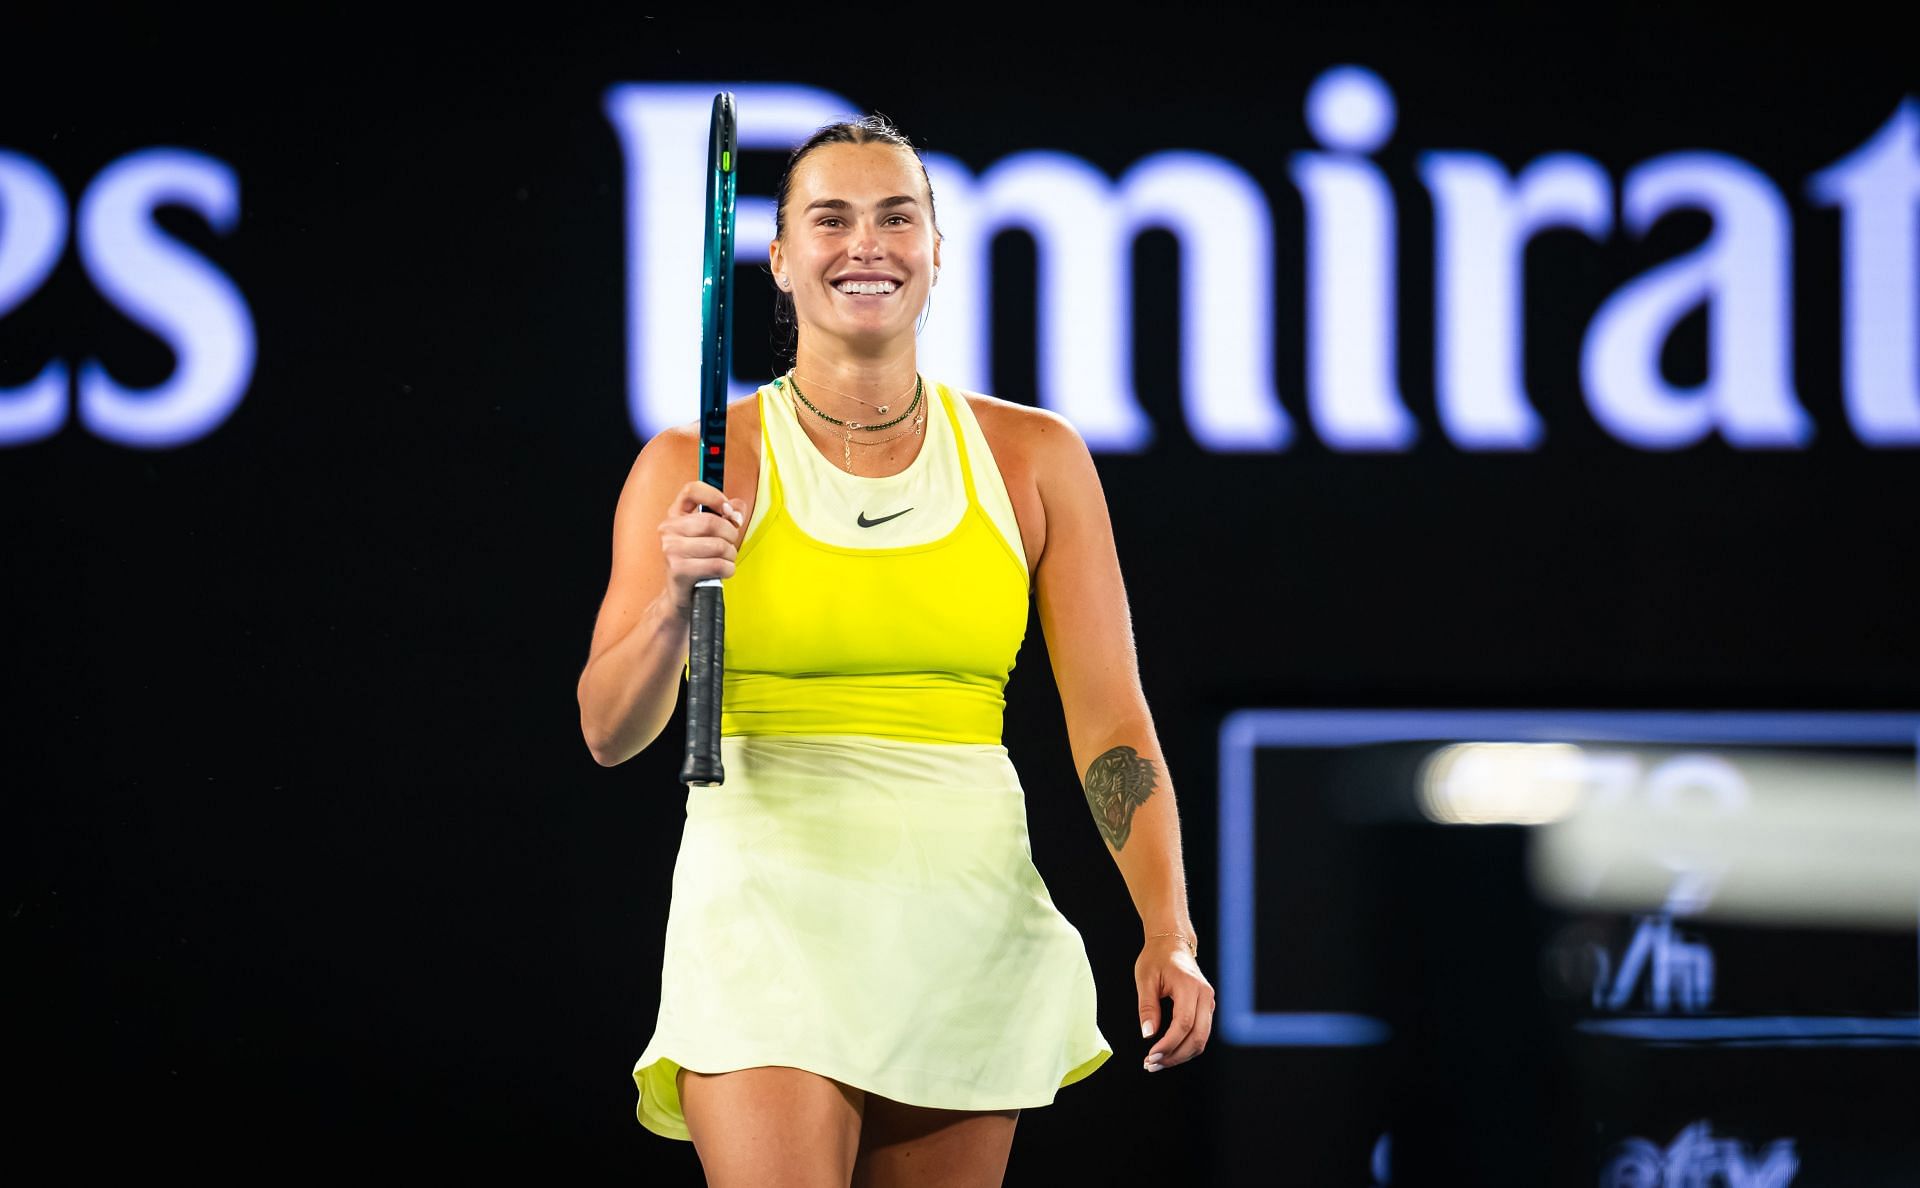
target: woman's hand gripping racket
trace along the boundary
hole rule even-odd
[[[731,373],[733,240],[736,180],[736,113],[733,93],[721,91],[714,99],[710,127],[702,333],[700,480],[723,491],[728,388]],[[724,630],[724,603],[720,579],[709,577],[694,587],[690,622],[686,752],[680,779],[687,785],[710,786],[724,783],[720,749]],[[703,513],[723,514],[720,508],[702,506]]]

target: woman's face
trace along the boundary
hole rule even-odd
[[[813,150],[801,161],[790,181],[784,236],[771,245],[770,262],[776,278],[792,296],[801,333],[817,347],[819,335],[861,352],[885,352],[903,336],[911,340],[915,322],[925,304],[940,256],[929,199],[918,162],[909,151],[888,144],[829,144]]]

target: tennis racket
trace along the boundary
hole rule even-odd
[[[716,94],[711,114],[703,295],[699,480],[724,490],[724,469],[733,318],[732,285],[737,142],[735,101],[731,91]],[[705,579],[694,587],[689,639],[689,674],[686,752],[680,780],[690,786],[717,786],[725,780],[720,753],[724,628],[724,602],[720,579]],[[719,515],[719,508],[701,507],[701,511]]]

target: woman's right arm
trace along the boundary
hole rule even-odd
[[[632,467],[615,511],[610,583],[596,620],[589,657],[577,687],[582,734],[596,762],[608,768],[624,762],[654,741],[669,720],[677,702],[687,651],[692,586],[707,577],[730,578],[740,540],[742,514],[716,489],[702,482],[681,482],[681,476],[697,472],[698,438],[692,425],[662,432],[646,445]],[[722,516],[700,512],[700,505],[723,508]]]

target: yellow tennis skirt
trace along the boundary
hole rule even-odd
[[[1023,791],[1002,745],[908,743],[863,735],[723,737],[724,786],[689,789],[685,829],[674,872],[657,1029],[634,1069],[640,1123],[667,1138],[689,1138],[675,1081],[679,1068],[710,1073],[773,1065],[800,1068],[906,1104],[949,1109],[1000,1110],[1048,1105],[1058,1089],[1091,1074],[1112,1052],[1096,1025],[1094,980],[1080,934],[1055,908],[1032,862]]]

